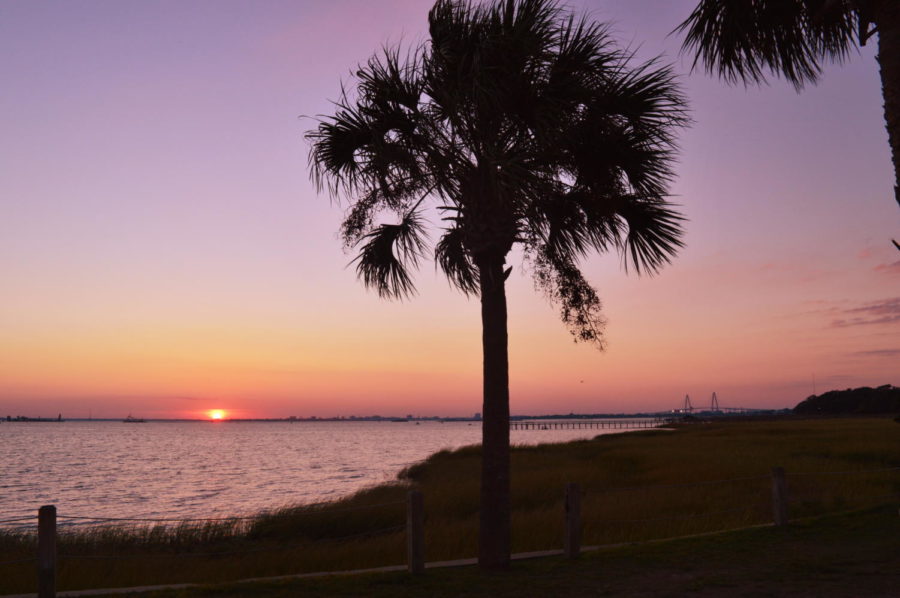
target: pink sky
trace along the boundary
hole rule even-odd
[[[342,213],[307,180],[305,131],[315,122],[300,116],[329,113],[341,80],[385,43],[423,41],[429,0],[286,2],[31,2],[5,3],[0,14],[0,248],[0,415],[185,417],[221,407],[234,416],[267,417],[393,413],[468,415],[480,410],[480,321],[477,301],[467,301],[425,264],[418,276],[419,297],[404,303],[384,302],[357,282],[335,235]],[[695,1],[584,0],[571,5],[613,25],[616,36],[646,58],[663,52],[682,74],[696,124],[684,134],[674,193],[688,218],[686,248],[671,267],[653,279],[624,274],[615,255],[596,257],[584,266],[600,293],[608,320],[606,353],[574,342],[515,257],[509,286],[512,413],[622,412],[672,409],[689,393],[697,406],[716,391],[722,406],[789,407],[817,390],[898,383],[900,356],[900,256],[888,240],[900,236],[900,213],[892,198],[892,178],[873,43],[844,66],[829,67],[821,84],[799,95],[780,81],[760,89],[731,88],[698,72],[689,76],[690,59],[679,55],[680,37],[667,35],[691,10]]]

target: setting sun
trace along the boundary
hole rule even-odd
[[[209,411],[209,415],[212,420],[217,421],[222,420],[226,414],[224,410],[216,409]]]

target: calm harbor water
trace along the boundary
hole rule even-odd
[[[139,424],[115,422],[3,423],[0,427],[0,445],[4,470],[0,479],[0,520],[33,515],[42,504],[55,504],[60,515],[99,517],[155,517],[178,518],[239,516],[287,505],[333,499],[372,484],[395,479],[397,472],[439,450],[480,443],[480,425],[473,422],[317,422],[150,422]],[[512,443],[533,444],[592,437],[610,430],[512,430]],[[0,523],[3,527],[19,525]]]

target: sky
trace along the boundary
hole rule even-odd
[[[161,1],[0,2],[0,414],[72,417],[202,417],[215,408],[233,417],[335,416],[357,414],[471,415],[482,410],[479,302],[454,291],[428,261],[417,274],[418,296],[406,302],[387,302],[362,286],[336,234],[344,209],[310,183],[304,133],[332,111],[342,83],[351,84],[353,68],[384,46],[425,42],[429,0]],[[580,0],[567,5],[611,25],[614,38],[644,60],[659,55],[674,66],[690,105],[693,126],[682,132],[672,197],[687,218],[685,247],[670,266],[652,278],[625,272],[617,255],[596,256],[584,262],[584,272],[599,292],[607,319],[605,352],[574,341],[517,258],[508,283],[511,409],[514,414],[658,411],[678,408],[688,393],[695,407],[709,404],[712,392],[727,407],[784,408],[825,390],[898,383],[900,356],[900,256],[889,240],[900,235],[900,213],[895,202],[874,42],[843,64],[828,67],[820,83],[799,93],[778,79],[763,87],[731,87],[692,68],[673,29],[690,14],[695,0]]]

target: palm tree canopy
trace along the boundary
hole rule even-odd
[[[435,248],[435,262],[455,287],[470,295],[479,291],[479,270],[486,260],[504,259],[514,245],[521,246],[537,285],[560,307],[561,316],[577,339],[602,343],[600,300],[577,266],[589,252],[619,251],[626,267],[651,274],[667,263],[682,244],[681,217],[666,199],[675,148],[674,131],[687,123],[684,100],[671,70],[652,61],[630,67],[630,54],[616,47],[604,27],[568,15],[552,0],[508,0],[488,5],[465,1],[439,0],[429,13],[430,41],[407,52],[389,48],[357,69],[354,88],[342,92],[333,116],[321,117],[317,128],[309,132],[311,173],[318,186],[350,201],[341,232],[345,246],[360,248],[355,267],[363,281],[384,297],[401,298],[415,292],[410,273],[424,255],[427,239],[422,211],[431,204],[441,213],[444,226]]]
[[[701,61],[708,73],[715,74],[732,83],[739,81],[757,83],[766,82],[765,71],[784,77],[798,89],[806,83],[815,83],[820,76],[824,61],[843,62],[858,45],[864,45],[873,32],[869,30],[876,0],[702,0],[691,15],[676,30],[686,33],[683,48],[695,52],[694,65]]]

